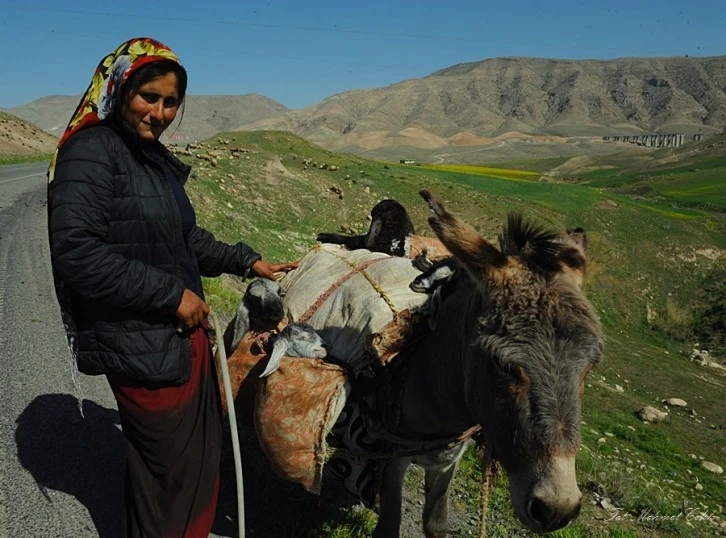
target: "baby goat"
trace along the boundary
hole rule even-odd
[[[327,347],[325,343],[318,333],[309,325],[304,323],[292,323],[284,328],[274,340],[271,354],[267,365],[260,377],[267,377],[279,368],[282,356],[323,358],[327,356]]]
[[[249,284],[243,297],[238,306],[235,318],[225,332],[225,343],[229,342],[226,348],[229,355],[237,346],[245,334],[251,329],[264,331],[275,329],[284,317],[282,298],[285,294],[285,290],[276,282],[268,279],[260,278],[254,280]]]

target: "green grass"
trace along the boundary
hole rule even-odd
[[[23,163],[46,162],[50,163],[51,157],[52,159],[52,154],[34,154],[32,155],[12,155],[0,156],[0,165],[18,164]]]
[[[253,132],[218,135],[232,140],[228,146],[214,144],[213,150],[220,153],[217,168],[192,157],[195,177],[187,184],[200,223],[226,242],[246,241],[273,262],[298,259],[313,245],[316,232],[338,230],[341,225],[360,233],[367,231],[370,208],[383,197],[394,197],[406,206],[419,233],[432,236],[427,224],[428,209],[417,193],[426,187],[487,238],[495,239],[508,212],[516,211],[555,229],[582,226],[589,232],[589,257],[585,291],[599,314],[606,334],[605,358],[590,376],[585,394],[578,480],[586,496],[582,516],[554,537],[711,536],[715,529],[708,523],[674,516],[688,509],[719,512],[726,503],[725,479],[701,468],[701,457],[726,467],[725,378],[689,361],[699,312],[713,312],[708,322],[719,326],[718,303],[706,310],[716,291],[704,296],[705,283],[719,277],[717,256],[726,254],[726,186],[718,180],[726,160],[711,147],[683,161],[646,169],[642,158],[635,163],[614,159],[611,168],[586,174],[578,182],[534,181],[512,172],[513,181],[475,172],[470,167],[450,169],[377,162],[328,152],[285,132]],[[366,536],[376,519],[369,511],[320,507],[316,499],[301,494],[297,488],[272,480],[268,474],[255,475],[253,484],[272,483],[256,501],[265,503],[266,495],[286,511],[272,522],[265,510],[252,507],[252,520],[284,537],[297,528],[300,536]],[[479,473],[474,453],[467,455],[453,485],[452,511],[465,519],[477,516]],[[506,476],[498,477],[490,509],[490,536],[529,536],[514,517],[506,489]],[[229,316],[245,287],[239,278],[205,279],[208,300],[216,312]],[[689,403],[687,411],[671,409],[666,423],[646,426],[634,416],[643,405],[662,407],[662,398],[681,397]],[[624,516],[618,520],[595,504],[589,483],[598,483]],[[557,160],[546,163],[513,163],[512,169],[546,171],[546,164],[559,165]],[[338,166],[337,172],[302,165],[305,158]],[[228,159],[230,145],[247,150],[242,159]],[[249,465],[265,470],[263,456]],[[342,188],[342,200],[330,187]],[[410,490],[419,477],[413,474]]]
[[[708,142],[695,146],[685,146],[676,150],[660,150],[652,155],[650,164],[645,166],[640,162],[622,162],[620,166],[609,169],[596,170],[580,174],[580,179],[590,186],[598,188],[613,188],[622,193],[656,200],[666,205],[678,205],[692,207],[704,207],[722,212],[726,209],[726,190],[723,177],[726,172],[726,157],[722,141],[726,140],[723,134]]]

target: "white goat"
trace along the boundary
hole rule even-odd
[[[274,340],[272,349],[267,366],[260,377],[267,377],[279,368],[280,361],[283,356],[300,357],[323,358],[327,356],[327,347],[325,343],[318,333],[309,325],[304,323],[292,323],[284,328]]]

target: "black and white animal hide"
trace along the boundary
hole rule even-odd
[[[414,226],[402,204],[394,200],[386,199],[375,205],[371,211],[371,222],[368,232],[363,235],[348,236],[334,233],[321,233],[317,235],[317,241],[325,243],[341,244],[352,250],[364,248],[376,252],[380,252],[395,256],[406,257],[406,238],[415,233]]]

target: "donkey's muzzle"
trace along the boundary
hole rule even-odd
[[[579,515],[581,508],[581,498],[574,503],[551,502],[548,500],[533,495],[527,507],[527,514],[543,533],[552,532],[565,526]]]

